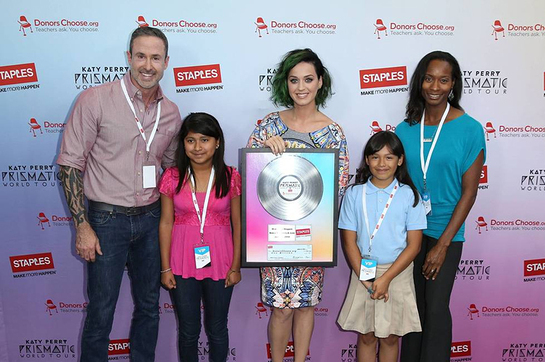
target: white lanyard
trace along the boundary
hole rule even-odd
[[[137,116],[135,109],[131,100],[129,96],[123,79],[122,79],[120,83],[124,94],[128,104],[132,111],[135,118],[136,124],[140,134],[145,141],[147,141],[146,146],[146,152],[149,153],[151,144],[157,131],[160,118],[161,108],[161,102],[157,101],[157,114],[155,123],[148,141],[144,131],[144,130]]]
[[[367,231],[369,235],[369,254],[371,254],[372,242],[373,239],[376,235],[385,217],[393,198],[399,187],[399,183],[396,179],[396,182],[385,206],[372,233],[370,232],[369,223],[367,212],[366,197],[366,192],[367,184],[363,184],[362,197],[362,205],[365,223],[366,225]]]
[[[189,177],[191,182],[192,186],[191,192],[194,205],[200,224],[201,244],[203,241],[203,235],[205,222],[209,200],[210,195],[214,178],[215,172],[214,168],[212,166],[211,172],[209,178],[205,199],[203,207],[202,216],[200,210],[197,200],[196,195],[196,184],[194,178],[189,169],[188,170]]]
[[[439,123],[437,131],[434,136],[431,147],[426,160],[424,160],[424,134],[425,110],[423,111],[422,118],[420,124],[420,153],[421,167],[423,174],[424,188],[424,192],[427,188],[426,181],[428,168],[430,163],[431,157],[435,147],[444,123],[450,109],[450,104],[447,102],[446,108]]]

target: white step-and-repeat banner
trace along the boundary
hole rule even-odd
[[[531,0],[511,1],[352,1],[277,2],[233,1],[160,2],[96,0],[92,2],[28,0],[4,3],[0,15],[3,36],[0,57],[0,198],[1,202],[0,285],[0,361],[76,361],[86,306],[85,264],[75,255],[73,223],[64,201],[55,161],[68,113],[81,90],[120,78],[127,70],[126,51],[131,30],[146,23],[164,30],[170,42],[170,64],[161,84],[166,95],[176,103],[184,116],[193,111],[205,111],[217,116],[225,131],[228,164],[238,165],[238,149],[244,147],[256,121],[275,109],[269,100],[270,80],[282,55],[293,48],[309,47],[316,51],[333,75],[334,95],[323,112],[343,126],[351,155],[350,169],[353,174],[361,159],[362,148],[369,136],[378,129],[392,130],[403,119],[410,77],[421,56],[438,49],[450,52],[461,62],[464,78],[463,108],[484,125],[488,153],[476,203],[467,220],[466,241],[451,302],[454,325],[452,361],[499,361],[522,362],[545,361],[545,161],[545,3]],[[269,361],[266,328],[271,311],[260,303],[258,270],[246,268],[233,296],[229,321],[231,341],[229,361]],[[341,331],[335,323],[347,288],[349,271],[339,248],[339,265],[326,271],[323,301],[315,308],[316,325],[307,360],[312,362],[355,361],[356,334]],[[128,360],[128,333],[132,308],[129,284],[125,277],[111,335],[110,360]],[[163,290],[160,301],[161,324],[157,349],[158,361],[177,361],[175,316],[169,294]],[[176,75],[203,69],[217,69],[217,76],[195,79]],[[199,351],[207,362],[208,347],[204,335]],[[286,362],[294,354],[289,347]]]

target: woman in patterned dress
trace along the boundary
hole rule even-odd
[[[271,99],[276,106],[285,106],[286,110],[271,113],[258,122],[249,139],[248,146],[252,148],[269,147],[274,154],[282,154],[286,148],[339,148],[339,190],[342,195],[348,182],[348,151],[345,137],[341,127],[317,109],[332,95],[330,75],[316,54],[311,49],[296,49],[286,54],[281,62],[273,79]],[[323,286],[324,268],[320,267],[265,267],[261,268],[261,298],[264,303],[273,307],[268,329],[269,341],[271,346],[272,362],[282,362],[290,335],[293,331],[295,357],[294,362],[304,362],[309,346],[314,324],[314,306],[320,302]]]

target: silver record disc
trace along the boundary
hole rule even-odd
[[[275,218],[287,221],[292,221],[301,219],[312,213],[320,203],[323,192],[323,183],[321,175],[314,165],[306,159],[299,156],[283,154],[283,156],[275,159],[266,165],[259,175],[257,183],[257,191],[260,202],[264,209]]]

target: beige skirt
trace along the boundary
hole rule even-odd
[[[367,290],[352,270],[349,288],[337,322],[342,329],[356,331],[362,334],[373,332],[376,337],[385,338],[391,335],[403,336],[409,332],[422,332],[416,302],[413,275],[413,262],[408,267],[391,281],[388,291],[389,295],[388,301],[371,299]],[[381,276],[392,264],[377,265],[377,277]]]

